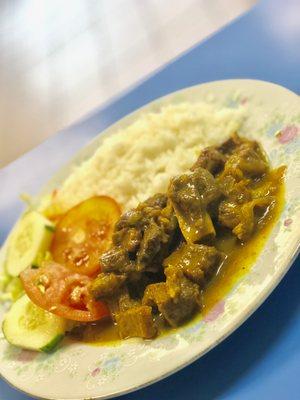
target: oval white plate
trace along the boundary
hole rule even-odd
[[[285,163],[288,167],[286,181],[286,206],[264,249],[259,258],[248,274],[238,282],[231,292],[206,317],[180,329],[175,333],[150,341],[133,340],[125,341],[114,347],[108,346],[96,347],[80,344],[74,344],[63,347],[52,355],[46,355],[24,351],[8,345],[4,339],[0,340],[0,373],[10,384],[31,395],[48,399],[65,399],[108,398],[140,388],[163,378],[191,363],[222,341],[253,313],[277,285],[289,268],[296,255],[300,236],[298,225],[300,214],[299,199],[300,109],[299,97],[285,88],[266,82],[247,80],[230,80],[208,83],[190,88],[171,94],[148,105],[120,121],[108,129],[105,134],[112,134],[117,130],[128,125],[138,117],[141,112],[157,110],[161,105],[186,101],[192,102],[206,98],[221,105],[236,107],[240,104],[247,104],[248,112],[241,133],[259,140],[266,150],[274,167]],[[102,133],[89,145],[47,185],[47,192],[57,185],[69,174],[70,168],[91,155],[104,137]],[[5,310],[0,310],[0,322],[2,317]]]

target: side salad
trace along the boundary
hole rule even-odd
[[[114,226],[121,213],[120,207],[112,198],[105,196],[95,196],[82,202],[63,214],[58,213],[49,207],[42,212],[29,210],[24,214],[15,227],[8,240],[3,272],[0,276],[0,301],[8,304],[9,308],[2,324],[3,334],[9,343],[27,349],[46,352],[51,352],[70,330],[79,324],[93,322],[109,316],[109,310],[103,302],[94,300],[88,290],[90,283],[100,270],[99,256],[110,246]]]

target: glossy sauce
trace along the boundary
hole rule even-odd
[[[282,182],[276,196],[276,202],[273,208],[269,212],[266,220],[264,224],[246,243],[242,244],[237,241],[233,248],[229,253],[227,258],[218,273],[204,291],[203,296],[203,307],[202,314],[204,315],[210,311],[231,289],[252,267],[265,245],[270,234],[277,222],[284,206],[284,185]]]
[[[246,243],[242,244],[227,233],[220,234],[215,243],[216,247],[225,252],[227,257],[224,263],[210,283],[205,289],[203,293],[203,308],[201,312],[202,317],[210,311],[231,289],[251,268],[262,250],[282,211],[284,204],[284,184],[281,178],[276,197],[275,204],[268,212],[263,224]],[[120,340],[118,336],[117,329],[110,320],[105,320],[86,327],[79,337],[75,339],[94,345],[116,345]],[[164,334],[174,331],[174,329],[163,329],[161,333]]]

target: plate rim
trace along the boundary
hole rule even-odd
[[[188,360],[175,367],[158,377],[150,379],[139,385],[133,387],[129,385],[126,388],[118,390],[107,395],[93,396],[87,398],[90,400],[103,400],[130,393],[146,387],[156,382],[160,381],[177,372],[199,359],[222,342],[243,324],[264,302],[278,285],[294,263],[300,251],[300,231],[299,231],[292,250],[283,265],[278,276],[267,284],[264,290],[260,291],[255,300],[245,307],[237,321],[231,325],[229,329],[213,343],[204,350]],[[65,173],[71,167],[73,163],[79,165],[82,152],[90,150],[97,141],[100,146],[104,138],[109,136],[116,132],[120,123],[125,124],[124,129],[146,109],[150,107],[155,103],[162,103],[172,97],[188,90],[195,90],[199,87],[207,87],[208,91],[210,85],[223,84],[249,84],[253,83],[265,86],[272,86],[291,95],[300,100],[299,96],[293,91],[275,83],[263,80],[249,79],[226,79],[222,80],[217,80],[198,84],[182,88],[155,99],[147,103],[122,117],[102,130],[91,140],[77,151],[67,162],[62,165],[56,173],[42,186],[37,198],[38,200],[48,191],[51,184],[60,173]],[[57,400],[57,397],[42,397],[23,390],[13,384],[0,372],[0,378],[10,386],[20,392],[38,399],[47,400]],[[60,400],[84,400],[84,397],[60,398]],[[7,241],[7,238],[0,248],[3,250]],[[7,237],[8,238],[13,228],[12,227]],[[68,176],[68,172],[64,179]],[[275,229],[273,227],[271,232]]]

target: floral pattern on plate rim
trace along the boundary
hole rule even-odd
[[[1,356],[2,360],[7,362],[8,368],[13,369],[21,379],[37,382],[42,380],[51,374],[65,371],[70,378],[78,378],[78,363],[76,359],[84,351],[77,348],[73,350],[61,347],[54,353],[49,355],[22,350],[8,345]],[[287,123],[283,114],[275,113],[270,121],[260,128],[256,135],[264,136],[270,141],[271,149],[269,156],[272,163],[283,164],[292,153],[295,159],[300,156],[300,114],[294,117]],[[200,340],[208,326],[213,325],[218,319],[224,315],[228,301],[239,288],[241,282],[237,282],[231,292],[211,310],[209,314],[184,328],[179,328],[177,333],[161,337],[151,342],[151,346],[148,342],[143,343],[139,348],[149,353],[150,357],[157,358],[156,349],[165,348],[171,348],[177,344],[178,340],[183,340],[190,344]],[[97,361],[86,366],[86,373],[81,379],[87,388],[91,389],[101,385],[108,380],[112,382],[119,376],[123,369],[135,363],[139,355],[133,351],[129,352],[127,347],[124,352],[121,345],[98,357]],[[287,202],[277,225],[282,234],[288,233],[293,223],[292,215],[300,208],[299,202],[288,203]],[[235,95],[226,99],[225,105],[233,108],[247,104],[250,99],[246,96],[239,96]]]

